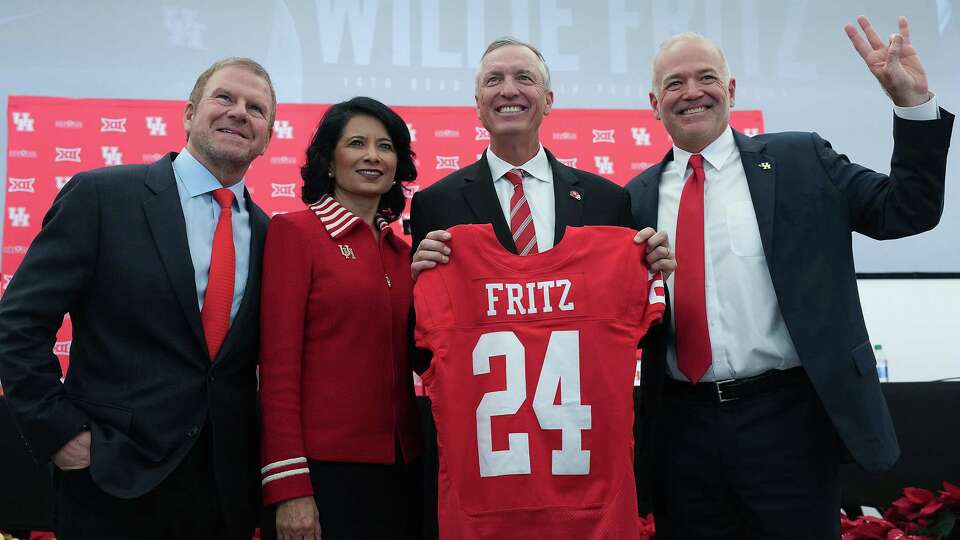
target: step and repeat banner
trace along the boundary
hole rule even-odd
[[[1,267],[3,291],[22,260],[57,192],[78,172],[108,166],[153,162],[169,151],[179,151],[186,142],[182,123],[184,101],[89,99],[11,96],[8,101],[8,122],[7,187]],[[651,110],[555,109],[545,120],[540,131],[542,143],[564,164],[601,175],[621,185],[661,159],[672,142]],[[299,171],[304,162],[306,148],[328,104],[279,104],[272,139],[266,153],[254,162],[245,179],[254,200],[270,215],[305,208],[299,197],[301,181]],[[473,107],[416,107],[394,107],[410,128],[419,176],[408,195],[477,160],[490,141]],[[750,135],[763,132],[763,114],[759,111],[731,111],[732,127]],[[68,315],[53,347],[65,371],[70,351],[71,327]],[[408,233],[408,213],[394,226]]]

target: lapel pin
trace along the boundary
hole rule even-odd
[[[356,259],[355,253],[352,249],[352,247],[347,244],[340,244],[339,247],[341,254],[347,259]]]
[[[569,191],[569,196],[579,201],[581,200],[581,194],[574,190]]]
[[[759,167],[764,170],[771,170],[772,166],[769,162],[761,162],[760,164],[759,162]]]

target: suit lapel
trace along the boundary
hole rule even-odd
[[[583,216],[582,189],[579,185],[579,179],[570,168],[556,160],[550,152],[545,150],[553,175],[555,218],[554,245],[559,244],[562,239],[566,226],[583,226]],[[580,197],[575,197],[572,193],[576,193]]]
[[[765,143],[750,138],[734,130],[733,134],[740,153],[742,163],[747,180],[757,220],[762,243],[768,264],[773,260],[773,230],[775,203],[775,193],[777,169],[774,157],[763,153]]]
[[[470,166],[474,170],[465,172],[462,193],[464,199],[474,214],[476,223],[491,223],[501,244],[512,252],[518,253],[494,187],[485,151],[480,160]]]
[[[143,208],[159,254],[176,296],[195,336],[206,350],[199,310],[197,303],[197,292],[192,261],[187,240],[186,227],[172,166],[172,161],[176,154],[171,153],[149,167],[145,185],[155,195],[143,201]]]
[[[640,177],[636,180],[636,184],[629,186],[634,219],[639,230],[647,227],[658,228],[659,185],[662,172],[667,163],[673,160],[672,148],[660,162],[654,165]]]

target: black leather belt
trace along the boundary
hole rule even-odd
[[[801,367],[797,367],[784,370],[771,370],[755,376],[737,379],[730,379],[713,382],[702,382],[695,384],[666,378],[664,385],[664,394],[673,398],[707,402],[722,403],[745,398],[787,386],[796,384],[808,380],[804,371]]]

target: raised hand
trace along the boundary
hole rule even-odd
[[[860,32],[851,24],[844,25],[845,32],[873,75],[877,78],[884,90],[897,106],[908,107],[923,104],[930,99],[926,74],[917,52],[911,43],[907,20],[904,16],[899,16],[899,32],[891,35],[887,44],[883,42],[869,20],[864,16],[858,16],[857,21],[865,36],[861,36]]]

